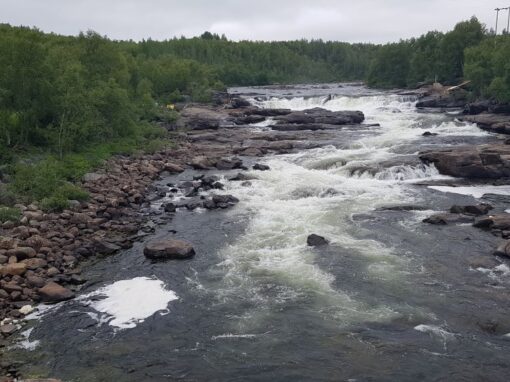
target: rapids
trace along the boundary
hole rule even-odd
[[[318,106],[331,110],[362,110],[368,124],[379,123],[380,127],[363,127],[347,133],[339,129],[337,140],[319,148],[263,158],[272,170],[250,172],[256,178],[248,188],[222,178],[228,192],[241,200],[232,210],[179,212],[171,223],[158,227],[153,237],[165,237],[175,228],[178,237],[192,241],[198,255],[191,261],[152,263],[141,256],[142,243],[90,266],[86,273],[89,282],[78,299],[50,309],[33,322],[20,343],[30,344],[12,348],[13,355],[25,362],[21,370],[28,375],[55,376],[67,381],[246,381],[407,381],[508,380],[510,369],[509,271],[507,265],[477,261],[489,257],[497,239],[468,225],[441,227],[426,225],[420,221],[434,211],[444,211],[453,204],[472,203],[483,198],[502,212],[510,199],[507,188],[496,195],[467,187],[454,194],[445,184],[454,180],[439,174],[435,168],[419,163],[416,153],[429,147],[493,141],[497,138],[471,124],[458,122],[453,114],[417,111],[414,96],[368,90],[358,85],[337,85],[231,89],[259,107],[301,110]],[[332,244],[322,249],[306,247],[306,238],[311,232],[327,237]],[[189,178],[197,172],[187,171],[181,175],[164,179],[161,183]],[[384,206],[413,206],[407,210],[385,210]],[[439,134],[430,138],[421,136],[426,131]],[[256,129],[267,129],[263,122]]]

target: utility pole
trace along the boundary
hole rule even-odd
[[[509,35],[510,35],[510,5],[508,8],[507,6],[508,14],[507,21],[507,25],[506,34]]]
[[[496,14],[496,20],[495,31],[495,35],[497,35],[498,25],[499,11],[503,9],[499,8],[495,8]]]

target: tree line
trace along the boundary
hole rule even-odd
[[[174,38],[163,41],[112,41],[91,31],[72,37],[44,33],[30,28],[0,25],[0,155],[8,148],[31,146],[49,148],[60,156],[78,150],[85,144],[137,136],[147,132],[147,121],[175,117],[161,106],[171,102],[187,100],[208,101],[212,91],[233,85],[263,85],[279,83],[317,82],[363,80],[373,87],[413,87],[424,82],[437,81],[448,84],[458,83],[463,78],[471,80],[475,96],[492,97],[502,101],[509,101],[510,77],[509,73],[510,43],[508,36],[492,36],[476,18],[458,23],[450,33],[430,32],[420,37],[383,45],[359,44],[314,40],[272,42],[246,41],[235,42],[208,32],[197,38]]]

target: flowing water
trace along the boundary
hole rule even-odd
[[[431,147],[492,141],[497,139],[472,125],[456,121],[453,115],[416,111],[414,96],[375,92],[353,84],[280,88],[256,88],[232,89],[260,107],[302,109],[321,107],[331,110],[362,110],[368,123],[381,125],[339,130],[328,146],[262,159],[272,170],[251,172],[256,178],[248,188],[225,180],[226,191],[242,201],[230,211],[179,211],[172,222],[159,227],[150,238],[174,236],[192,241],[198,254],[192,261],[153,263],[142,257],[143,243],[91,266],[84,275],[90,280],[77,300],[50,308],[31,324],[18,348],[11,351],[20,359],[30,360],[21,368],[27,375],[56,376],[68,381],[267,381],[507,381],[510,371],[509,267],[489,257],[498,239],[466,224],[441,227],[427,225],[420,220],[434,212],[445,210],[455,203],[474,203],[474,197],[491,202],[499,212],[505,209],[510,195],[508,188],[478,186],[455,189],[443,185],[453,180],[418,162],[416,152]],[[327,237],[331,243],[328,247],[314,249],[306,246],[306,237],[312,232]],[[160,183],[190,178],[196,173],[188,171],[176,177],[165,179]],[[397,210],[383,208],[397,205],[414,207]],[[438,136],[422,137],[424,131],[435,132]]]

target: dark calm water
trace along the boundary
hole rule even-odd
[[[188,261],[153,263],[142,257],[143,243],[89,267],[84,274],[89,280],[80,299],[57,306],[32,322],[23,349],[12,349],[12,357],[25,362],[22,368],[24,375],[57,377],[67,381],[494,381],[508,381],[510,376],[510,326],[509,303],[510,267],[493,260],[490,254],[499,239],[465,224],[440,227],[421,223],[422,218],[456,204],[477,202],[470,194],[483,193],[483,186],[459,189],[465,195],[431,189],[426,184],[449,181],[433,168],[420,164],[415,153],[431,146],[493,141],[497,139],[473,126],[454,121],[455,116],[415,111],[413,97],[370,91],[358,86],[321,85],[278,88],[238,88],[231,91],[246,95],[254,104],[265,107],[348,109],[363,110],[369,123],[378,123],[382,126],[340,130],[326,147],[284,155],[266,157],[262,161],[270,166],[272,171],[256,172],[250,188],[227,180],[225,193],[236,195],[242,201],[230,211],[179,211],[172,222],[159,226],[149,237],[176,237],[192,241],[198,255]],[[508,208],[509,190],[496,188],[478,201],[490,201],[498,212]],[[323,250],[306,247],[306,236],[313,232],[330,238],[332,244]],[[381,207],[398,204],[421,206],[419,211],[384,211]],[[438,132],[438,137],[422,138],[423,131]],[[178,178],[189,179],[198,173],[188,171]],[[161,181],[162,185],[180,180],[170,177]],[[254,129],[264,131],[264,123]]]

